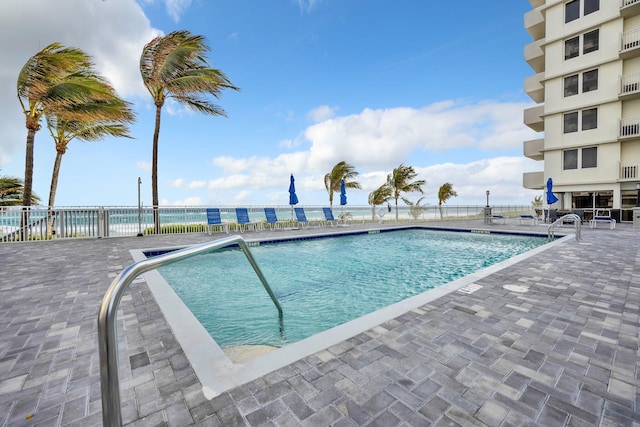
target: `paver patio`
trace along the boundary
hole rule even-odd
[[[470,294],[455,292],[322,351],[209,400],[204,397],[201,384],[142,278],[130,285],[118,315],[119,333],[120,379],[123,424],[136,426],[183,425],[230,426],[526,426],[640,426],[640,349],[640,231],[622,223],[615,230],[582,228],[582,242],[568,241],[475,282],[482,287]],[[187,245],[213,239],[204,234],[0,244],[0,426],[96,426],[102,423],[96,319],[102,297],[117,273],[133,262],[128,249]],[[428,222],[426,226],[528,230],[544,230],[544,226],[484,225],[480,222]],[[522,285],[528,292],[509,291],[503,285]],[[271,232],[245,233],[245,237],[267,237]]]

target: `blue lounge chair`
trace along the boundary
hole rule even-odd
[[[254,231],[261,231],[262,227],[262,222],[252,222],[249,217],[248,208],[236,208],[236,214],[238,227],[238,231],[243,232],[246,230],[252,229]]]
[[[222,222],[221,217],[220,209],[216,208],[207,208],[206,211],[207,216],[208,234],[211,235],[214,228],[219,228],[226,233],[229,233],[229,228],[228,223]]]
[[[314,220],[310,221],[308,220],[305,213],[304,208],[299,207],[295,207],[294,210],[296,217],[297,222],[298,222],[303,229],[307,226],[308,226],[314,222],[318,222]]]
[[[604,223],[608,223],[611,230],[615,229],[616,223],[616,219],[612,218],[609,210],[598,210],[594,216],[590,221],[590,228],[597,228],[597,223],[601,222]]]
[[[346,226],[346,220],[342,219],[336,219],[333,214],[331,208],[325,207],[326,208],[321,208],[323,209],[323,213],[325,217],[325,222],[332,226],[333,227],[340,225]]]
[[[527,224],[533,225],[537,225],[538,223],[538,218],[532,215],[520,215],[520,219],[519,221],[520,225]]]
[[[275,230],[279,228],[284,224],[286,224],[286,222],[278,220],[276,212],[274,208],[264,208],[265,215],[267,223],[270,226],[271,230]]]
[[[506,224],[507,222],[507,218],[502,215],[492,215],[490,218],[490,222],[493,223],[502,224]]]

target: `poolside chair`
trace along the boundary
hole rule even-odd
[[[597,228],[597,223],[608,223],[611,230],[615,229],[616,224],[616,220],[611,217],[611,212],[608,210],[598,210],[594,216],[589,222],[590,228]]]
[[[285,221],[279,221],[276,213],[275,208],[264,208],[265,217],[266,217],[267,224],[273,232],[273,230],[275,230],[279,229],[282,225],[288,223]]]
[[[537,225],[538,223],[538,218],[532,215],[520,215],[519,224],[522,225],[528,224],[531,225]]]
[[[503,215],[499,215],[495,214],[497,215],[491,215],[490,219],[490,223],[505,224],[507,223],[507,219]]]
[[[208,234],[211,235],[214,228],[219,228],[226,233],[230,232],[229,231],[229,227],[228,223],[222,222],[221,217],[220,209],[216,208],[207,208],[206,211],[207,216]]]
[[[295,207],[294,210],[296,216],[296,220],[304,230],[305,226],[309,226],[318,221],[316,220],[309,221],[306,216],[304,209],[305,208],[299,207]]]
[[[347,225],[346,220],[341,218],[337,219],[334,216],[332,211],[330,207],[325,207],[323,208],[322,208],[325,219],[325,222],[333,227],[339,226],[340,225],[345,226]]]
[[[243,232],[246,230],[252,229],[254,231],[261,231],[262,227],[262,222],[252,222],[249,217],[248,208],[236,208],[237,225],[238,231]]]

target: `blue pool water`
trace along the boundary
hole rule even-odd
[[[544,244],[546,239],[525,236],[461,233],[417,229],[268,244],[252,247],[251,251],[283,308],[284,330],[281,334],[277,310],[247,260],[238,248],[231,248],[187,259],[159,269],[160,273],[219,345],[223,348],[239,345],[263,345],[281,346],[300,340],[391,304],[421,293]]]

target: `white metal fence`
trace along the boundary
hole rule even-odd
[[[153,207],[119,207],[62,207],[49,209],[41,206],[33,206],[28,209],[17,206],[15,207],[0,207],[0,243],[49,240],[68,238],[99,238],[133,236],[140,234],[154,234],[154,222]],[[161,228],[160,234],[202,233],[207,230],[206,206],[189,207],[158,207]],[[470,219],[483,217],[483,206],[445,206],[441,207],[428,205],[423,207],[398,206],[398,221],[416,221]],[[347,215],[352,222],[395,222],[395,206],[376,206],[374,210],[369,206],[347,206],[333,206],[334,216]],[[533,212],[531,205],[493,206],[493,213],[507,216]],[[235,207],[220,207],[222,221],[228,223],[233,230],[237,222]],[[322,206],[303,206],[308,220],[316,220],[323,219]],[[263,205],[247,207],[252,221],[266,221]],[[293,220],[294,216],[290,206],[276,206],[275,210],[279,220]]]

